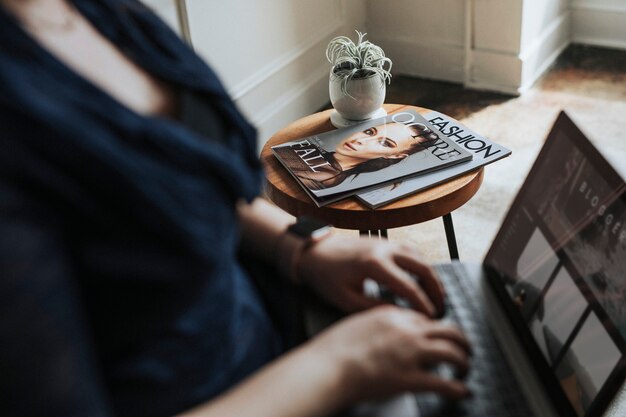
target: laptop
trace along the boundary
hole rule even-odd
[[[435,266],[447,291],[447,320],[457,321],[473,344],[472,368],[465,381],[473,392],[472,399],[451,402],[433,394],[407,394],[382,403],[362,404],[351,411],[356,416],[416,417],[459,416],[504,417],[508,416],[573,417],[626,416],[626,389],[624,383],[626,372],[626,188],[624,180],[602,156],[563,111],[558,117],[526,180],[514,201],[482,265],[456,263]],[[454,372],[444,365],[437,370],[445,377],[454,378]]]

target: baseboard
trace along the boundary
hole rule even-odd
[[[560,54],[570,44],[571,18],[569,11],[560,16],[544,29],[540,36],[520,54],[520,58],[523,64],[521,84],[518,91],[523,92],[529,88],[552,66]]]
[[[626,4],[604,5],[590,5],[574,1],[571,6],[572,14],[572,42],[597,46],[621,49],[626,49]]]
[[[608,13],[626,13],[626,3],[623,2],[623,0],[572,0],[570,8],[574,10],[600,11]]]
[[[510,54],[506,54],[498,52],[475,50],[471,52],[470,63],[470,71],[469,76],[466,82],[466,87],[475,89],[495,91],[511,94],[518,94],[518,90],[521,83],[522,62],[518,56]]]
[[[547,26],[543,32],[523,51],[518,55],[504,53],[496,51],[487,51],[475,50],[471,52],[470,63],[470,73],[465,85],[471,88],[495,91],[511,94],[519,94],[531,87],[543,73],[549,69],[569,43],[570,15],[566,13]]]
[[[434,42],[426,42],[413,39],[393,38],[387,38],[378,36],[375,41],[385,50],[385,54],[391,58],[393,62],[392,74],[397,75],[407,75],[444,81],[457,82],[464,82],[464,70],[465,54],[463,45],[452,45]]]

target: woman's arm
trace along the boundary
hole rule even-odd
[[[184,414],[180,417],[276,417],[321,416],[328,415],[341,408],[347,401],[342,390],[344,374],[334,361],[332,355],[322,355],[317,348],[307,344],[291,351],[263,368],[245,381],[219,397]]]
[[[249,204],[244,201],[240,201],[237,207],[238,212],[241,223],[241,232],[242,248],[245,253],[274,265],[281,256],[275,252],[279,242],[283,233],[290,224],[294,223],[295,218],[276,206],[262,198],[256,198],[253,202]]]
[[[360,238],[349,238],[336,235],[325,239],[300,254],[295,255],[293,249],[297,238],[285,233],[287,226],[294,222],[294,218],[277,207],[258,197],[251,204],[239,203],[238,210],[242,226],[242,245],[245,253],[258,257],[274,265],[287,276],[291,270],[292,256],[298,256],[295,270],[298,281],[307,284],[328,301],[344,311],[359,311],[381,303],[363,295],[363,281],[367,278],[371,278],[405,299],[416,309],[431,317],[443,314],[443,288],[430,267],[420,261],[415,249],[411,246],[383,240]],[[419,286],[414,278],[418,278]]]
[[[185,413],[179,417],[313,417],[330,415],[358,401],[380,399],[405,391],[429,391],[457,399],[468,395],[468,390],[460,380],[445,380],[431,373],[432,368],[442,362],[450,363],[463,375],[468,369],[469,344],[457,328],[430,320],[418,313],[391,306],[384,306],[351,316],[328,329],[312,340],[270,364],[245,381],[219,397]]]

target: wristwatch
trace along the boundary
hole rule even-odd
[[[301,280],[298,273],[298,268],[302,255],[316,244],[331,235],[331,225],[320,220],[309,217],[303,216],[298,218],[296,222],[290,225],[279,239],[277,254],[285,254],[284,259],[279,259],[277,265],[282,274],[296,284],[300,284]]]
[[[299,237],[304,240],[309,244],[314,243],[321,240],[331,233],[331,225],[320,220],[310,217],[302,216],[297,219],[296,223],[292,224],[287,228],[287,232]]]

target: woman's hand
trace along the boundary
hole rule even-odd
[[[338,411],[359,401],[381,399],[406,391],[434,392],[452,398],[461,398],[470,394],[462,381],[442,379],[431,371],[437,364],[450,363],[461,375],[468,370],[469,345],[462,333],[455,327],[432,320],[417,312],[392,306],[381,306],[362,313],[354,314],[332,326],[307,343],[300,345],[266,366],[220,396],[185,413],[184,417],[224,417],[228,416],[255,417],[304,417],[333,415]]]
[[[452,398],[461,398],[470,394],[462,380],[445,379],[431,372],[434,366],[444,363],[452,365],[461,377],[467,373],[469,365],[470,344],[460,330],[454,326],[431,320],[417,312],[392,306],[382,306],[349,317],[319,335],[310,344],[311,349],[318,350],[320,357],[332,357],[343,371],[344,400],[348,403],[358,401],[385,398],[398,393],[409,391],[434,392]]]
[[[362,310],[382,303],[382,301],[366,297],[363,291],[363,281],[367,278],[372,279],[408,301],[412,307],[430,317],[435,317],[443,314],[444,308],[443,299],[444,291],[432,268],[419,261],[416,250],[408,245],[382,240],[359,238],[349,238],[335,235],[321,241],[304,253],[300,260],[297,271],[300,280],[308,285],[327,301],[344,311],[352,312]]]
[[[371,278],[406,300],[416,309],[431,317],[443,314],[443,289],[431,268],[419,261],[417,251],[410,246],[385,240],[350,238],[335,235],[323,240],[304,252],[297,262],[297,275],[300,281],[305,282],[330,303],[345,311],[359,311],[382,303],[363,295],[363,281],[367,278]],[[238,209],[242,227],[242,248],[248,254],[270,262],[282,262],[288,265],[292,259],[279,251],[276,242],[288,243],[285,239],[285,230],[289,224],[293,223],[293,218],[275,206],[262,199],[258,198],[251,204],[240,202]],[[419,282],[419,286],[415,281],[415,277]]]

